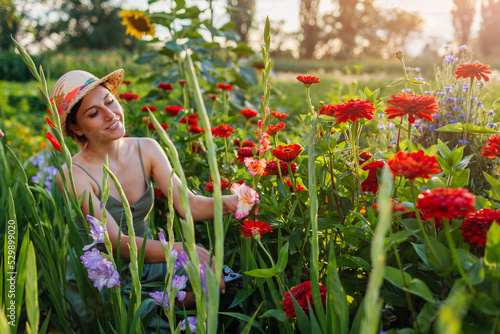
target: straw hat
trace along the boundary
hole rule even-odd
[[[79,70],[70,71],[63,75],[55,84],[50,94],[50,96],[58,110],[61,121],[61,126],[64,137],[69,135],[66,131],[66,119],[73,106],[97,86],[103,83],[108,88],[113,95],[115,95],[123,79],[124,73],[123,69],[119,69],[100,79],[88,72]]]

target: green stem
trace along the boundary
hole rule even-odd
[[[469,279],[466,275],[458,258],[453,240],[450,232],[449,219],[444,219],[443,217],[443,223],[447,240],[448,244],[450,250],[458,271],[468,286],[471,292],[476,296],[476,292]]]
[[[411,129],[412,125],[410,121],[408,121],[408,133],[407,146],[408,152],[409,150],[411,139]]]
[[[230,166],[228,150],[227,139],[228,138],[224,137],[225,147],[226,156],[227,166],[227,179],[229,183],[231,179],[230,176]]]
[[[468,95],[467,106],[467,114],[466,123],[470,122],[469,121],[471,106],[472,102],[472,98],[473,86],[474,76],[471,76],[470,79],[470,83]],[[467,132],[465,130],[463,133],[462,145],[465,145],[466,136]]]
[[[339,214],[339,218],[341,222],[341,224],[344,224],[345,223],[343,218],[340,206],[338,197],[336,193],[335,183],[334,180],[333,161],[333,154],[334,153],[330,152],[329,160],[329,164],[333,193],[338,214]]]

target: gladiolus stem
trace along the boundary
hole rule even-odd
[[[333,193],[338,214],[339,214],[339,218],[341,222],[341,224],[344,224],[344,222],[342,214],[339,203],[338,197],[336,193],[335,183],[334,179],[335,179],[334,175],[333,166],[333,153],[331,152],[330,151],[329,164],[331,179],[332,186],[333,192]]]

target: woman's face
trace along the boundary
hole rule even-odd
[[[124,117],[122,107],[108,89],[101,85],[99,85],[83,98],[81,105],[76,115],[76,125],[71,124],[71,128],[74,133],[80,136],[84,135],[89,142],[98,142],[119,139],[125,135]]]

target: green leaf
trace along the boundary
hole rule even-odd
[[[484,259],[486,264],[492,266],[496,266],[500,265],[500,226],[498,222],[492,224],[489,229],[487,235],[487,240],[485,250],[485,255]]]
[[[404,82],[405,78],[406,77],[401,77],[397,78],[391,83],[386,87],[392,87],[400,84]]]
[[[284,310],[274,309],[272,309],[267,311],[258,318],[260,318],[273,317],[279,321],[282,322],[290,322],[290,319],[286,314]]]
[[[275,267],[271,268],[265,269],[256,269],[245,272],[243,272],[247,275],[254,277],[264,278],[268,278],[276,276],[280,271],[279,268]]]
[[[437,315],[437,311],[438,309],[435,304],[430,303],[426,303],[418,315],[416,321],[414,325],[414,329],[416,330],[420,330],[420,333],[425,334],[427,334],[429,331],[433,322]]]
[[[288,253],[289,243],[287,242],[280,250],[278,257],[278,260],[276,266],[279,270],[280,272],[284,271],[284,270],[286,267],[288,259]]]
[[[417,80],[416,78],[409,78],[408,81],[409,82],[413,84],[422,85],[428,84],[426,82]]]
[[[469,169],[465,169],[465,170],[460,171],[454,175],[452,181],[451,186],[454,187],[464,187],[468,185],[469,183],[470,171]]]
[[[443,275],[447,275],[452,269],[453,271],[454,265],[452,259],[451,253],[447,247],[437,240],[433,238],[429,238],[429,241],[435,252],[438,258],[435,258],[430,248],[426,245],[425,249],[425,253],[429,262],[430,266],[440,274]]]
[[[35,252],[34,247],[32,242],[29,243],[26,264],[25,296],[26,300],[26,311],[30,327],[37,331],[39,327],[39,318],[40,314],[38,300],[38,277],[37,272]]]
[[[242,289],[238,291],[233,301],[229,307],[230,308],[234,307],[238,305],[248,298],[248,297],[252,295],[256,288],[251,285],[245,285]]]
[[[480,134],[489,133],[499,133],[493,129],[481,127],[467,123],[463,125],[464,130],[471,133],[476,133]]]
[[[257,309],[257,310],[251,318],[247,315],[241,313],[231,312],[219,312],[219,314],[230,316],[235,318],[246,322],[252,326],[256,328],[261,332],[264,333],[263,329],[262,328],[259,323],[253,323],[253,319],[254,320],[257,313],[262,305],[262,302],[261,304]]]
[[[442,127],[438,129],[436,129],[436,131],[451,132],[463,132],[464,130],[462,123],[452,123],[454,124],[449,124]]]

